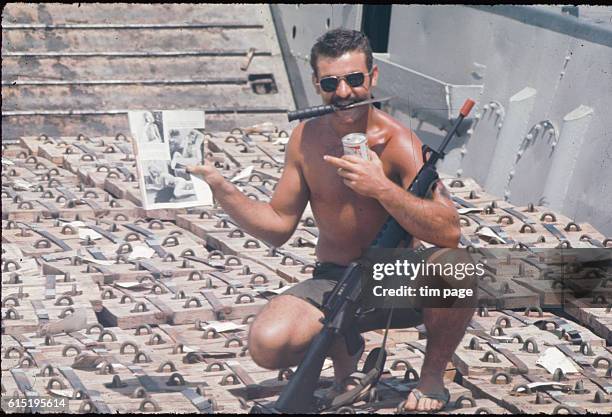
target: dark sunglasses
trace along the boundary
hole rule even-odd
[[[365,74],[362,72],[356,72],[341,76],[329,76],[321,78],[317,84],[318,84],[323,91],[328,93],[336,91],[337,88],[341,80],[345,80],[349,86],[354,88],[362,86],[365,80]],[[372,75],[369,71],[368,75]]]

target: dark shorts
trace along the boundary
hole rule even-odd
[[[282,294],[285,295],[292,295],[308,302],[319,309],[324,305],[328,295],[331,293],[338,280],[340,280],[346,267],[332,263],[326,262],[321,263],[317,262],[313,274],[313,278],[300,282]],[[382,329],[386,328],[388,317],[389,309],[370,309],[363,312],[358,320],[357,327],[360,333],[378,329]],[[393,312],[390,328],[395,329],[414,327],[423,323],[422,309],[418,308],[396,308]],[[423,256],[427,256],[439,248],[431,248],[420,252]]]

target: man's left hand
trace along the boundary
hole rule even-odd
[[[368,149],[370,160],[366,160],[360,157],[353,155],[345,155],[341,158],[325,155],[324,160],[337,168],[337,172],[343,179],[344,184],[356,192],[367,197],[375,198],[383,192],[389,189],[393,183],[385,175],[382,162],[376,153]]]

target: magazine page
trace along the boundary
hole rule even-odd
[[[212,204],[212,191],[204,181],[186,172],[186,166],[202,163],[205,140],[201,131],[205,126],[205,116],[203,111],[175,110],[177,111],[131,111],[128,115],[131,131],[135,141],[139,178],[143,199],[143,208],[149,209],[185,208]]]

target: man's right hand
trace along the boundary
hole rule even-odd
[[[191,165],[186,167],[187,171],[188,172],[201,178],[205,181],[212,187],[218,184],[222,184],[225,180],[219,171],[214,167],[212,163],[206,163],[203,165]]]

